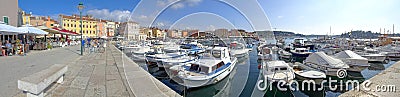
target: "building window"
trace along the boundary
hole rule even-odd
[[[7,16],[3,16],[3,22],[8,25],[9,25],[9,17]]]

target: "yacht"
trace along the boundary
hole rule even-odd
[[[295,48],[294,50],[290,50],[290,53],[292,53],[293,57],[307,57],[313,52],[308,52],[310,51],[306,48]]]
[[[345,69],[345,70],[349,68],[349,66],[345,63],[339,59],[337,59],[333,57],[327,55],[323,52],[316,52],[312,54],[303,61],[304,65],[301,65],[302,67],[308,70],[317,70],[323,72],[327,75],[333,76],[337,76],[337,71],[341,69]]]
[[[292,50],[290,50],[290,52],[292,55],[292,56],[296,62],[301,62],[307,58],[310,54],[311,54],[313,53],[308,50],[310,49],[304,48],[296,48]]]
[[[280,49],[278,53],[279,54],[281,59],[290,59],[292,55],[291,53],[286,51],[282,49]]]
[[[168,60],[175,58],[179,58],[187,55],[187,53],[183,52],[177,52],[169,53],[154,51],[156,52],[152,52],[146,53],[145,58],[146,63],[148,67],[158,67],[160,71],[161,70],[164,70],[164,67],[162,63],[163,61]]]
[[[185,44],[179,47],[181,48],[188,51],[188,53],[193,55],[194,54],[202,53],[206,50],[203,48],[201,48],[201,44],[200,44],[196,42],[190,42],[192,43]]]
[[[195,61],[190,63],[178,65],[175,65],[170,68],[175,74],[175,77],[172,77],[176,82],[189,88],[199,87],[206,86],[212,84],[214,84],[220,81],[230,74],[233,70],[235,66],[237,61],[236,57],[231,57],[228,50],[228,47],[213,47],[208,49],[205,53],[203,53],[201,57]]]
[[[385,46],[380,48],[381,54],[385,55],[386,56],[388,60],[400,60],[400,46],[395,46],[387,45],[389,46]]]
[[[272,60],[272,53],[273,55],[272,49],[266,46],[262,46],[264,47],[259,48],[258,55],[258,59],[261,60]]]
[[[273,60],[275,61],[263,61],[262,64],[262,72],[265,78],[266,79],[271,82],[275,82],[284,81],[287,83],[288,83],[294,79],[295,77],[294,71],[292,67],[289,66],[286,62],[277,60]]]
[[[369,67],[370,65],[368,63],[368,59],[361,56],[349,50],[344,50],[346,51],[342,51],[334,55],[334,57],[335,57],[343,61],[350,66],[349,67],[347,70],[350,71],[356,72],[360,72],[365,69]]]
[[[386,56],[380,53],[378,53],[380,52],[374,49],[365,49],[365,51],[363,52],[359,52],[359,54],[363,57],[367,58],[369,62],[384,62],[386,58]]]
[[[236,57],[243,57],[247,55],[248,55],[248,51],[249,50],[245,49],[245,45],[242,43],[238,43],[237,41],[233,41],[230,45],[231,56],[232,55]]]

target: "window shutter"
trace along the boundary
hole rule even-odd
[[[3,22],[8,25],[9,25],[9,17],[5,16],[3,16]]]

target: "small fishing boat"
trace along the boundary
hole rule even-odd
[[[308,70],[303,68],[302,69],[300,65],[305,65],[300,63],[299,64],[295,64],[293,67],[296,79],[303,80],[301,81],[308,80],[313,80],[317,85],[321,85],[322,81],[326,78],[326,74],[323,72],[318,71],[314,70]]]
[[[287,83],[288,83],[294,79],[295,77],[294,71],[292,67],[289,66],[286,62],[277,60],[273,60],[275,61],[263,61],[262,64],[262,71],[265,78],[266,79],[271,82],[275,82],[284,81]]]
[[[214,84],[220,81],[230,74],[233,70],[235,66],[237,61],[237,57],[232,57],[230,56],[228,51],[228,47],[212,47],[207,50],[198,60],[185,64],[179,65],[175,65],[170,68],[174,73],[175,77],[171,77],[178,83],[189,88],[200,87],[209,85]]]

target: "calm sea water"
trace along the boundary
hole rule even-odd
[[[328,88],[324,88],[324,90],[320,91],[278,91],[277,87],[273,87],[265,91],[260,91],[255,87],[258,80],[261,75],[257,67],[259,63],[257,61],[257,53],[255,49],[250,52],[248,57],[240,58],[235,68],[230,75],[221,81],[215,84],[203,87],[197,88],[186,89],[185,87],[180,85],[176,83],[170,79],[162,72],[151,73],[162,82],[175,91],[180,94],[187,97],[222,97],[220,96],[227,97],[253,97],[251,96],[258,97],[262,96],[269,97],[289,97],[293,96],[300,97],[335,97],[347,91],[343,90],[329,90]],[[360,73],[349,72],[347,77],[343,79],[338,79],[343,81],[350,80],[356,80],[363,81],[371,78],[382,71],[390,66],[396,62],[392,61],[386,64],[380,63],[370,63],[371,66]],[[143,68],[147,69],[143,62],[138,62]]]

